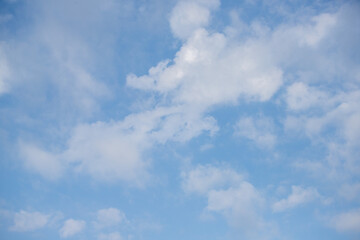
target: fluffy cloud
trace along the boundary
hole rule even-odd
[[[10,230],[13,231],[23,232],[28,231],[32,231],[43,228],[44,227],[48,224],[50,216],[39,212],[30,212],[22,210],[14,214],[14,225],[10,227]]]
[[[263,117],[256,118],[248,117],[244,117],[239,119],[235,127],[235,135],[247,138],[255,142],[258,146],[270,149],[273,148],[276,143],[276,135],[274,134],[275,130],[274,128],[274,124],[271,119]]]
[[[168,61],[160,62],[157,66],[149,70],[149,75],[138,77],[132,75],[128,75],[127,80],[127,84],[132,87],[147,90],[153,90],[163,93],[170,94],[174,103],[197,105],[206,108],[213,105],[223,103],[235,103],[241,97],[262,101],[269,100],[271,97],[282,84],[282,71],[272,63],[267,51],[255,41],[251,41],[235,45],[228,40],[225,35],[218,33],[211,34],[203,29],[198,29],[187,41],[177,53],[170,66]]]
[[[335,72],[321,71],[319,75],[317,70],[325,67],[319,65],[322,57],[327,55],[320,44],[328,42],[333,33],[342,27],[343,19],[350,21],[343,12],[351,11],[345,7],[337,13],[333,14],[321,14],[304,23],[296,25],[281,25],[273,31],[260,30],[256,31],[256,24],[249,28],[256,33],[241,41],[236,41],[226,34],[218,33],[211,34],[200,26],[189,35],[181,48],[173,59],[163,61],[149,70],[149,74],[138,77],[132,74],[127,76],[127,84],[132,87],[145,90],[153,90],[171,97],[172,101],[176,103],[198,104],[204,107],[222,103],[236,102],[241,96],[253,100],[265,101],[270,99],[283,83],[283,72],[291,69],[301,76],[308,74],[317,74],[316,77],[331,78],[335,76]],[[326,67],[335,64],[336,58],[328,58]],[[300,86],[294,86],[292,91],[303,91]],[[307,61],[315,63],[307,65]]]
[[[127,220],[124,213],[119,210],[115,208],[109,208],[107,209],[102,209],[97,212],[97,220],[95,223],[96,226],[100,228],[110,227],[115,226]]]
[[[347,212],[342,213],[335,216],[331,219],[331,224],[337,231],[342,232],[360,232],[360,209],[354,209]]]
[[[312,201],[321,196],[315,188],[303,188],[299,186],[292,186],[292,191],[290,195],[286,198],[274,203],[272,207],[274,212],[279,212],[284,211],[288,209],[293,208],[298,206]]]
[[[79,220],[69,219],[65,221],[63,226],[59,231],[61,237],[64,238],[70,237],[79,233],[84,229],[86,225],[85,221],[81,220]]]
[[[194,193],[202,195],[206,197],[208,202],[205,210],[211,212],[218,213],[222,215],[228,220],[229,224],[237,229],[240,229],[244,234],[254,236],[253,234],[257,231],[262,232],[267,223],[261,218],[260,210],[264,202],[263,198],[257,189],[250,183],[244,180],[242,176],[231,169],[223,168],[217,168],[213,166],[204,166],[200,165],[195,168],[183,173],[182,176],[182,183],[184,191],[188,193]]]

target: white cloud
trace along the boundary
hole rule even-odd
[[[145,144],[142,133],[133,132],[129,129],[123,126],[122,123],[107,123],[100,122],[92,124],[84,124],[76,127],[72,136],[68,142],[68,148],[63,154],[64,159],[68,160],[70,164],[74,166],[76,171],[87,173],[99,180],[108,181],[120,180],[128,182],[133,182],[134,186],[140,184],[147,177],[145,172],[146,164],[141,157],[142,150],[146,147],[141,144]]]
[[[12,231],[22,232],[29,231],[33,231],[44,227],[48,224],[50,216],[39,212],[30,212],[22,210],[14,214],[14,225],[9,228]]]
[[[109,208],[107,209],[102,209],[97,212],[97,220],[95,223],[96,226],[102,228],[115,226],[127,220],[124,213],[119,210],[115,208]]]
[[[61,163],[56,156],[50,153],[46,152],[39,148],[33,145],[27,143],[21,142],[19,146],[20,153],[23,158],[25,167],[31,171],[36,173],[49,180],[58,180],[61,176],[63,171],[63,167]]]
[[[256,33],[241,41],[233,39],[229,36],[219,33],[211,34],[200,26],[190,34],[172,61],[166,60],[161,62],[156,66],[150,69],[148,74],[138,77],[132,74],[128,74],[127,81],[128,86],[145,90],[154,90],[167,95],[173,103],[195,104],[206,108],[215,104],[226,103],[236,103],[240,97],[260,101],[266,101],[270,99],[283,83],[283,72],[295,68],[297,73],[304,76],[308,73],[314,74],[318,77],[335,76],[335,72],[321,71],[319,76],[318,69],[325,69],[318,64],[333,65],[337,58],[327,58],[327,61],[319,58],[326,55],[320,46],[315,52],[313,48],[328,40],[334,29],[339,29],[342,12],[335,14],[320,14],[311,21],[296,25],[281,25],[273,31],[259,30],[265,28],[254,23],[251,27]],[[320,60],[311,64],[306,62]],[[293,91],[297,90],[295,85]]]
[[[310,47],[314,47],[317,45],[327,36],[334,26],[336,26],[337,20],[337,16],[332,14],[325,13],[314,17],[311,20],[312,24],[310,25],[300,26],[294,29],[294,34],[298,37],[300,44],[304,44],[310,46]]]
[[[128,75],[127,82],[129,86],[145,90],[154,90],[165,94],[170,94],[174,103],[186,104],[193,106],[200,106],[203,110],[215,104],[228,103],[236,103],[240,97],[261,101],[269,100],[272,96],[282,84],[282,71],[274,65],[268,51],[255,40],[239,44],[234,44],[228,41],[225,35],[218,33],[211,34],[203,29],[199,29],[193,34],[177,53],[170,66],[168,61],[160,62],[159,65],[149,70],[149,74],[139,77],[132,75]]]
[[[127,86],[160,95],[160,100],[141,113],[131,114],[122,121],[99,122],[91,124],[81,124],[74,128],[63,152],[55,156],[67,162],[68,167],[98,179],[108,181],[123,181],[140,186],[148,177],[147,171],[150,159],[144,158],[146,152],[156,144],[163,144],[169,141],[185,142],[205,132],[215,133],[218,129],[215,119],[208,115],[209,111],[222,104],[236,104],[240,101],[269,101],[285,82],[295,76],[297,82],[289,87],[286,97],[289,108],[295,111],[308,109],[315,103],[321,107],[328,95],[314,87],[307,86],[309,82],[329,82],[339,75],[353,82],[359,79],[358,65],[342,53],[348,48],[343,39],[337,36],[345,36],[350,46],[357,46],[356,35],[358,31],[352,20],[358,18],[356,14],[357,4],[354,8],[347,6],[332,14],[326,13],[311,17],[307,16],[293,24],[282,24],[272,28],[253,22],[240,31],[250,31],[249,36],[236,39],[230,34],[205,30],[211,18],[211,12],[219,6],[219,1],[197,1],[179,1],[170,15],[170,23],[174,35],[183,39],[182,46],[172,59],[161,61],[149,70],[148,74],[141,76],[131,74],[127,75]],[[45,45],[49,46],[52,57],[71,77],[64,84],[66,90],[69,85],[76,87],[70,93],[79,98],[75,101],[86,109],[92,109],[98,99],[107,96],[106,87],[101,85],[90,73],[85,60],[92,54],[91,47],[82,44],[84,39],[73,30],[63,32],[58,28],[47,34],[55,26],[68,26],[55,20],[42,28],[39,37]],[[353,114],[348,114],[346,119],[337,122],[319,117],[306,118],[304,129],[308,135],[320,132],[330,123],[342,126],[343,136],[347,141],[346,148],[355,148],[358,137],[358,115],[354,99],[352,108]],[[249,138],[264,147],[271,148],[277,143],[270,121],[243,118],[238,126],[248,126],[238,128],[238,134]],[[58,5],[45,4],[45,10],[49,7],[52,11],[44,13],[50,20]],[[92,17],[92,8],[95,4],[91,2],[91,7],[85,9],[91,21],[97,22],[99,15]],[[88,25],[81,21],[76,23],[75,30]],[[74,16],[70,14],[65,21],[73,20]],[[67,1],[65,8],[70,8],[71,4]],[[339,30],[345,31],[343,35],[338,34]],[[46,157],[56,155],[50,153]]]
[[[86,222],[82,220],[79,220],[69,219],[65,221],[63,226],[59,231],[60,236],[63,238],[65,238],[73,236],[81,232],[85,228],[86,224]]]
[[[150,159],[144,157],[144,153],[152,147],[155,143],[163,144],[169,141],[174,141],[183,142],[199,135],[204,131],[208,131],[212,136],[217,130],[216,123],[213,118],[200,116],[196,111],[191,111],[185,112],[183,107],[163,108],[159,107],[150,111],[146,111],[136,114],[128,115],[123,121],[103,122],[98,122],[91,124],[81,124],[74,128],[64,150],[56,154],[42,150],[36,147],[24,144],[20,145],[25,161],[25,165],[31,170],[37,172],[50,179],[61,177],[62,167],[61,162],[64,168],[70,169],[77,173],[85,173],[100,181],[119,181],[126,182],[133,186],[143,186],[150,177],[147,171]]]
[[[182,46],[173,59],[159,62],[157,66],[150,69],[148,74],[138,77],[133,74],[127,75],[127,85],[138,89],[156,91],[173,105],[197,106],[200,113],[204,112],[212,106],[227,103],[236,103],[241,99],[257,101],[268,101],[282,85],[284,80],[284,73],[291,77],[294,75],[306,82],[328,82],[340,75],[350,81],[354,81],[358,75],[358,66],[351,64],[344,66],[338,64],[342,62],[355,62],[340,53],[349,47],[345,44],[333,45],[332,38],[339,38],[337,32],[346,25],[348,30],[354,28],[352,17],[356,17],[353,8],[346,5],[334,13],[322,13],[294,24],[283,24],[275,27],[273,31],[259,23],[252,23],[244,28],[251,33],[239,41],[230,35],[219,33],[210,33],[201,26],[194,24],[198,28],[188,35]],[[306,83],[298,82],[289,87],[286,97],[289,108],[293,110],[305,110],[313,106],[322,107],[326,106],[330,107],[335,103],[327,101],[329,96],[326,92],[312,87],[308,87]],[[265,134],[255,131],[245,134],[262,145],[272,148],[276,141],[276,137],[269,131]],[[349,35],[358,33],[350,30],[345,33],[352,46],[356,46],[356,41]],[[354,9],[359,7],[355,4]]]
[[[226,168],[219,168],[209,165],[200,165],[195,168],[187,172],[183,172],[182,175],[183,180],[182,183],[183,190],[187,193],[207,194],[211,190],[217,189],[221,189],[225,187],[229,187],[235,185],[237,185],[243,181],[243,177],[239,174],[233,170]]]
[[[292,191],[290,195],[286,198],[278,201],[274,203],[272,207],[274,212],[281,212],[291,208],[297,207],[298,206],[312,201],[320,197],[320,195],[316,189],[311,187],[307,188],[303,188],[300,186],[292,186]]]
[[[208,194],[208,204],[206,208],[209,211],[217,212],[222,214],[226,217],[230,224],[245,231],[249,231],[250,232],[258,230],[262,227],[263,221],[259,213],[263,200],[260,194],[253,185],[245,181],[240,184],[236,186],[223,190],[211,190]]]
[[[196,30],[202,27],[206,27],[209,22],[210,18],[210,10],[217,8],[221,3],[217,0],[204,1],[200,0],[192,1],[184,0],[178,2],[172,11],[170,19],[170,23],[171,29],[174,35],[182,39],[186,39]]]
[[[20,102],[26,101],[29,107],[33,107],[37,109],[46,106],[47,118],[57,121],[64,120],[64,115],[71,115],[70,118],[85,118],[98,110],[98,102],[111,96],[110,89],[97,78],[97,70],[95,66],[101,61],[97,51],[99,51],[98,42],[95,46],[91,40],[98,36],[102,36],[100,41],[106,41],[109,35],[102,34],[111,27],[107,18],[115,17],[117,7],[104,10],[104,5],[113,1],[78,1],[75,7],[71,1],[66,0],[61,3],[38,0],[31,4],[21,3],[20,15],[27,15],[33,19],[30,24],[18,25],[14,29],[20,34],[10,35],[2,40],[0,48],[0,93],[8,91]],[[63,119],[57,119],[60,114]],[[81,11],[81,17],[78,16]]]
[[[337,231],[342,232],[360,232],[360,209],[354,209],[347,212],[342,213],[335,216],[331,219],[331,224]]]
[[[77,170],[86,172],[96,178],[103,180],[120,180],[133,183],[135,185],[141,185],[149,177],[146,171],[149,159],[144,159],[143,152],[145,151],[155,143],[164,143],[170,140],[179,141],[186,141],[206,130],[216,130],[212,119],[199,119],[195,116],[185,116],[176,109],[166,108],[163,109],[159,108],[155,110],[127,116],[123,121],[108,123],[100,122],[92,124],[84,124],[77,127],[74,132],[68,143],[68,148],[64,153],[65,158],[73,164],[77,165]]]
[[[311,107],[321,107],[323,108],[330,104],[326,101],[330,98],[329,97],[326,93],[313,88],[309,87],[305,84],[301,82],[297,82],[288,87],[287,90],[286,100],[288,107],[292,110],[306,110]]]
[[[274,133],[275,130],[273,121],[271,119],[264,117],[255,118],[249,117],[242,117],[237,121],[235,128],[235,135],[247,138],[253,141],[261,147],[272,149],[276,143],[276,136]]]
[[[261,215],[261,210],[264,203],[264,200],[259,191],[250,183],[244,180],[242,176],[231,169],[223,168],[219,168],[209,165],[206,166],[200,165],[195,168],[183,173],[182,176],[182,184],[183,188],[186,193],[194,193],[202,195],[207,198],[207,205],[204,210],[210,213],[216,213],[220,214],[226,218],[229,224],[246,235],[255,237],[261,235],[265,232],[269,233],[267,227],[268,223],[264,221]]]
[[[357,158],[359,150],[360,136],[360,93],[357,89],[353,91],[341,92],[330,96],[324,100],[327,104],[320,105],[320,111],[310,114],[304,113],[298,116],[288,118],[287,125],[288,129],[292,129],[300,131],[310,138],[315,144],[323,144],[327,149],[327,157],[322,161],[318,161],[312,165],[307,162],[302,162],[296,163],[297,167],[312,170],[316,172],[322,172],[331,177],[338,177],[344,174],[343,170],[348,174],[356,174],[360,172],[360,166]]]
[[[111,232],[113,233],[105,234],[101,234],[98,236],[98,240],[120,240],[124,239],[122,238],[120,233],[116,232]]]

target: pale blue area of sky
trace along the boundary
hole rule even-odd
[[[0,240],[26,239],[149,240],[245,240],[360,239],[360,58],[360,5],[358,1],[198,0],[33,0],[0,0]],[[170,61],[161,67],[164,60]]]

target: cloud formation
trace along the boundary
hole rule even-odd
[[[170,22],[171,29],[174,35],[182,39],[186,39],[191,36],[194,31],[202,27],[206,27],[209,23],[211,14],[210,11],[216,9],[220,4],[220,0],[211,0],[207,1],[199,0],[193,1],[183,0],[178,2],[172,11],[169,22]]]
[[[50,215],[48,215],[38,212],[30,212],[22,210],[14,214],[14,225],[9,228],[12,231],[22,232],[38,230],[46,226],[49,221]]]
[[[352,209],[352,210],[342,213],[339,214],[335,216],[331,219],[331,223],[332,225],[337,231],[342,232],[359,232],[360,230],[360,210],[358,209]]]
[[[80,220],[69,219],[65,221],[63,226],[59,231],[60,236],[63,238],[67,238],[75,235],[79,233],[84,229],[86,225],[85,221],[81,220]]]
[[[298,206],[307,203],[311,202],[320,197],[320,195],[316,189],[314,188],[308,187],[310,188],[304,188],[300,186],[292,186],[291,189],[292,190],[290,195],[286,198],[280,200],[274,203],[272,207],[274,212],[281,212]]]
[[[63,172],[63,165],[56,156],[28,143],[21,142],[19,146],[20,154],[23,158],[25,167],[29,170],[40,175],[46,179],[51,180],[57,180],[62,176]]]
[[[139,29],[131,24],[127,14],[134,15],[131,20],[146,19],[146,24],[153,21],[147,1],[81,0],[74,4],[71,0],[57,1],[36,0],[22,3],[24,16],[29,16],[29,22],[14,30],[16,34],[0,43],[0,124],[0,141],[15,146],[25,169],[51,182],[45,183],[31,175],[26,175],[29,185],[13,184],[29,187],[34,194],[44,193],[50,185],[64,199],[72,199],[72,193],[78,197],[73,206],[84,199],[65,185],[74,180],[76,187],[89,177],[95,186],[86,186],[93,189],[107,185],[125,200],[114,199],[118,207],[123,204],[136,211],[147,212],[138,199],[175,204],[178,200],[170,197],[178,194],[177,164],[169,163],[170,158],[180,155],[193,159],[189,169],[181,173],[181,187],[190,202],[199,197],[205,201],[202,212],[223,219],[245,239],[272,239],[278,221],[280,226],[289,219],[296,226],[305,218],[298,218],[296,209],[319,200],[328,201],[318,193],[326,192],[338,202],[332,206],[323,207],[338,214],[330,217],[329,225],[339,232],[348,232],[358,234],[359,216],[356,202],[360,197],[359,185],[360,113],[359,17],[360,7],[356,2],[343,3],[318,1],[309,7],[299,1],[284,3],[273,1],[271,8],[267,1],[227,2],[222,10],[219,0],[182,0],[172,3],[174,7],[167,17],[169,21],[168,36],[175,47],[151,59],[152,67],[144,74],[150,63],[137,62],[138,56],[129,49],[132,58],[113,56],[125,54],[127,45],[122,42],[130,41],[135,50],[145,41],[153,52],[155,42],[138,36]],[[116,207],[98,210],[92,222],[95,229],[89,230],[94,238],[114,240],[132,238],[121,231],[127,221],[124,213]],[[37,212],[20,211],[14,215],[14,223],[9,229],[13,231],[31,231],[47,227],[51,216]],[[85,220],[67,219],[59,232],[62,238],[73,236],[85,230]],[[271,190],[279,181],[292,185],[290,193],[274,201]],[[234,140],[234,136],[246,139],[257,148],[242,152],[242,144]],[[14,17],[0,15],[0,24],[18,27],[10,22],[17,18],[15,10]],[[276,161],[262,161],[264,152],[257,153],[260,147],[270,158],[276,153]],[[4,160],[4,180],[9,176],[23,180],[23,176],[13,177]],[[248,170],[252,181],[236,171],[233,166]],[[94,205],[109,188],[95,191]],[[210,164],[226,155],[231,156],[217,166]],[[143,187],[150,185],[154,188],[137,192],[130,187]],[[161,7],[165,2],[155,0],[150,3]],[[136,40],[126,38],[136,29]],[[40,202],[47,202],[53,195],[47,194]],[[186,218],[171,208],[170,214]],[[11,156],[0,152],[2,158],[12,160]],[[301,187],[302,182],[310,182],[312,187]],[[165,157],[156,153],[160,149],[165,149]],[[257,12],[245,7],[258,5]],[[151,184],[154,179],[160,179],[162,184]],[[135,67],[128,67],[127,62],[135,61]],[[163,213],[160,209],[152,210],[155,215]],[[286,9],[289,4],[298,10]],[[160,24],[151,27],[156,32]],[[7,190],[11,200],[13,192]],[[30,200],[20,204],[34,203]],[[227,9],[230,5],[238,8]]]
[[[95,226],[102,228],[112,227],[117,225],[121,223],[126,221],[126,217],[124,213],[119,210],[115,208],[107,208],[109,209],[104,209],[98,210],[97,215],[97,219],[95,223]]]
[[[226,218],[230,225],[237,229],[241,230],[242,234],[249,236],[262,235],[267,227],[260,210],[264,203],[264,198],[256,188],[250,183],[244,180],[244,177],[232,170],[227,168],[220,168],[209,165],[199,165],[182,174],[182,182],[183,190],[187,193],[192,193],[199,194],[207,198],[207,205],[204,210],[222,215]]]

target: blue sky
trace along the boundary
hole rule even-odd
[[[359,1],[199,0],[62,0],[1,0],[0,8],[0,238],[6,240],[28,239],[131,240],[144,239],[243,240],[360,239],[360,234],[360,16]]]

